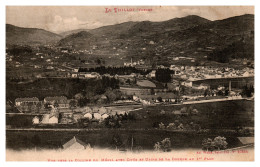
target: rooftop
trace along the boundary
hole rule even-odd
[[[34,101],[39,101],[39,99],[35,97],[31,97],[33,98],[19,98],[15,99],[15,102],[21,102]]]
[[[137,85],[138,85],[142,87],[148,87],[155,88],[156,86],[154,83],[148,80],[139,80],[138,82],[137,80]]]
[[[56,96],[54,97],[45,97],[44,100],[47,101],[62,101],[66,102],[67,101],[67,97],[63,96]]]
[[[243,145],[248,144],[254,144],[254,137],[237,137],[239,140]]]
[[[63,145],[63,148],[66,149],[73,145],[74,143],[78,143],[83,146],[85,147],[88,145],[74,136],[73,138]]]

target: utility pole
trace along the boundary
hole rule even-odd
[[[229,82],[229,96],[231,92],[231,79]]]
[[[131,143],[131,152],[133,149],[133,136],[132,134]]]

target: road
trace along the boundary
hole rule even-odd
[[[168,129],[142,128],[136,128],[132,129],[124,128],[118,128],[114,129],[106,128],[6,128],[6,131],[11,132],[20,132],[24,131],[31,132],[69,132],[87,132],[96,131],[96,132],[105,130],[108,131],[148,131],[161,131],[170,132],[187,133],[199,133],[197,131],[188,129],[183,130],[177,129]],[[238,133],[234,130],[230,129],[222,129],[219,131],[231,134]],[[203,130],[199,132],[200,134],[205,133],[209,133],[210,129],[203,129]],[[252,131],[254,131],[254,127],[250,127],[252,128]]]
[[[233,99],[229,98],[231,99],[227,98],[222,98],[224,99],[211,99],[207,100],[193,101],[187,101],[182,103],[176,104],[169,104],[165,106],[169,106],[176,105],[193,104],[208,103],[216,102],[227,101],[231,101],[246,100],[251,100],[253,99],[245,98],[241,98],[235,99],[235,98]]]

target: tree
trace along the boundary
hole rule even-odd
[[[165,139],[161,141],[161,146],[163,151],[165,152],[169,152],[171,149],[171,143],[170,138],[165,138]]]
[[[167,83],[164,85],[165,89],[168,89],[168,87]]]
[[[168,152],[171,150],[171,143],[170,138],[166,138],[160,142],[155,143],[154,147],[155,151],[159,151]]]
[[[96,62],[99,66],[101,64],[101,60],[98,58],[96,61]]]
[[[151,88],[151,95],[154,95],[155,93],[154,88]]]
[[[202,144],[202,149],[204,150],[208,150],[206,151],[211,150],[213,151],[212,146],[212,139],[208,138],[207,139],[203,139]]]
[[[83,95],[82,93],[78,93],[74,96],[76,100],[78,100],[85,97]]]
[[[72,99],[71,101],[70,99],[69,105],[71,109],[75,108],[77,103],[76,100]]]
[[[162,97],[157,97],[157,100],[160,102],[162,102]]]
[[[157,69],[155,74],[156,76],[156,80],[160,82],[166,83],[170,81],[171,79],[171,73],[172,75],[174,71],[172,71],[168,69]]]
[[[84,97],[82,98],[80,98],[76,101],[79,101],[77,103],[79,107],[83,107],[87,105],[88,100]]]
[[[58,102],[56,101],[55,101],[53,106],[56,108],[60,107],[59,106]]]
[[[44,108],[47,109],[51,108],[50,107],[50,103],[48,102],[44,104]]]
[[[175,123],[169,123],[169,126],[168,124],[167,129],[176,129],[176,127]]]
[[[112,102],[116,100],[116,94],[110,89],[108,89],[105,93],[105,94],[107,97],[110,103],[111,102]]]
[[[112,140],[113,147],[114,145],[117,150],[118,148],[119,147],[123,144],[121,138],[118,134],[114,134],[116,135],[113,135]]]
[[[69,97],[73,96],[73,85],[71,83],[67,82],[65,83],[64,92],[67,97]]]
[[[202,141],[202,148],[203,150],[212,151],[218,149],[216,150],[224,149],[228,148],[227,147],[228,142],[227,144],[226,139],[225,137],[217,136],[219,137],[215,137],[214,140],[210,139],[211,138],[205,139]]]
[[[128,113],[127,115],[126,111],[122,117],[122,121],[124,121],[128,120]]]
[[[219,90],[217,93],[218,96],[223,96],[225,94],[221,91],[223,90]]]
[[[18,59],[18,55],[21,55],[28,54],[32,53],[33,50],[32,49],[30,46],[24,46],[14,45],[10,48],[9,48],[7,52],[10,53],[10,54],[16,56],[14,57],[16,61]]]
[[[40,137],[36,134],[32,137],[31,141],[34,145],[35,146],[40,144],[41,142],[41,141]]]
[[[42,106],[40,102],[39,102],[36,104],[37,112],[40,112],[40,110]]]
[[[161,150],[161,146],[160,142],[156,142],[158,143],[155,143],[154,148],[155,151],[160,151]]]
[[[159,127],[160,122],[153,122],[153,123],[152,127],[156,128],[160,128]]]
[[[186,92],[187,92],[185,87],[183,86],[181,86],[180,89],[179,93],[180,92],[182,94],[186,94]]]
[[[165,129],[165,125],[161,122],[159,125],[160,130],[161,129]]]
[[[207,88],[204,92],[204,96],[206,97],[209,93],[209,90]]]
[[[240,94],[247,96],[247,97],[251,97],[253,92],[254,92],[254,87],[252,85],[248,88],[246,84],[243,88],[242,93]]]
[[[229,94],[229,90],[227,88],[225,91],[225,96],[228,96]]]
[[[130,85],[131,83],[130,79],[128,79],[127,78],[126,83]]]
[[[213,141],[214,142],[214,146],[219,150],[222,149],[226,149],[228,143],[226,142],[226,138],[225,137],[217,136],[219,137],[215,137]]]
[[[134,79],[133,83],[136,84],[137,84],[137,80],[135,76]]]

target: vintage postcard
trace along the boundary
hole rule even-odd
[[[254,161],[255,146],[254,73],[254,23],[254,6],[97,6],[6,6],[6,119],[6,161],[86,162],[101,161],[118,161],[122,162],[137,161],[194,161]]]

